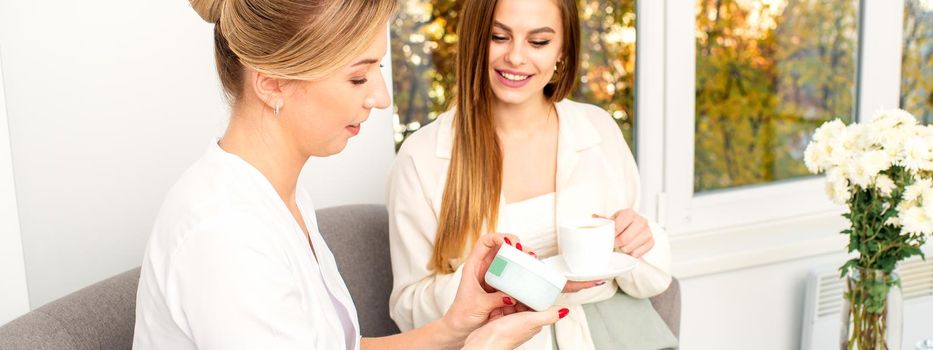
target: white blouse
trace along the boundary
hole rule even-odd
[[[221,149],[215,140],[202,158],[192,165],[168,194],[157,219],[143,261],[137,298],[134,349],[359,349],[360,337],[356,311],[348,291],[337,269],[334,257],[320,235],[310,198],[301,186],[297,189],[297,203],[309,231],[316,258],[300,227],[268,180],[258,170],[242,159]]]
[[[502,212],[497,223],[497,232],[515,234],[520,239],[523,246],[532,250],[542,259],[558,254],[557,237],[555,227],[555,194],[553,192],[520,201],[506,204],[500,209]]]

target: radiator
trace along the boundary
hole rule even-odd
[[[840,342],[843,336],[842,319],[844,307],[844,279],[839,277],[838,267],[812,271],[808,276],[801,334],[801,350],[835,350],[840,348]],[[917,343],[927,339],[933,339],[933,256],[929,256],[927,262],[917,258],[900,263],[896,272],[900,275],[903,307],[902,350],[914,350]]]

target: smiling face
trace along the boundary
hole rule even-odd
[[[302,154],[321,157],[336,154],[344,149],[349,139],[359,133],[362,123],[368,119],[371,109],[376,108],[387,108],[391,103],[379,63],[387,49],[387,33],[384,25],[367,49],[347,66],[325,78],[314,81],[291,81],[283,86],[283,101],[280,118],[293,144],[297,146]]]
[[[499,0],[495,10],[492,32],[489,44],[489,75],[493,92],[498,102],[508,104],[520,104],[539,99],[544,96],[544,88],[552,78],[556,64],[561,57],[564,34],[560,9],[554,0]]]

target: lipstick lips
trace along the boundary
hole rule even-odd
[[[495,69],[497,79],[500,83],[508,87],[514,88],[518,88],[522,87],[528,83],[533,75],[524,73],[506,70]]]
[[[359,133],[361,128],[361,124],[353,124],[355,125],[350,125],[345,128],[347,130],[351,133],[351,136],[355,136]]]

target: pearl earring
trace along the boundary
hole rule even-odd
[[[280,113],[280,105],[278,101],[276,101],[274,105],[274,117],[278,118]]]

